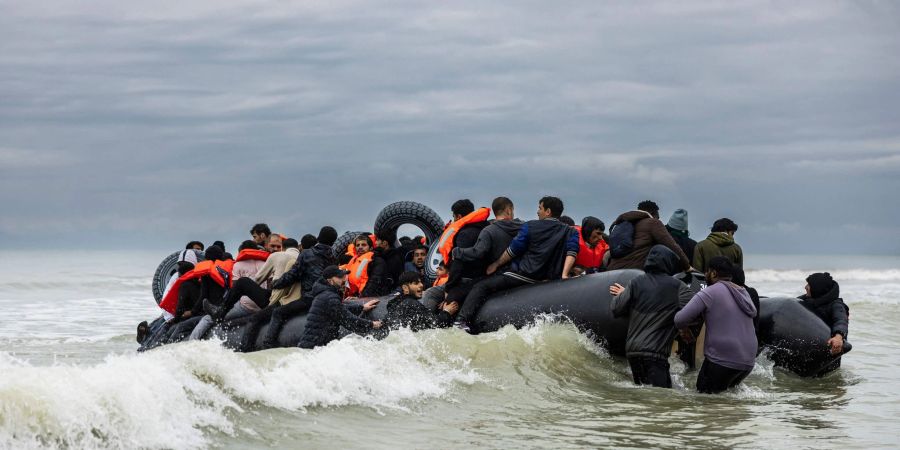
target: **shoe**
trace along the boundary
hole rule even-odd
[[[149,331],[149,325],[147,321],[142,321],[137,328],[137,332],[136,337],[137,343],[142,344],[146,338]]]
[[[469,334],[474,334],[474,333],[469,325],[466,321],[460,320],[456,320],[458,321],[454,322],[453,326],[464,331]]]

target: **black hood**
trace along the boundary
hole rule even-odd
[[[320,243],[317,243],[311,250],[317,254],[321,256],[327,260],[333,256],[332,247],[328,245]]]
[[[496,220],[492,223],[494,225],[508,235],[514,238],[518,233],[523,223],[520,219],[513,219],[511,220]]]
[[[644,265],[644,271],[650,273],[664,273],[668,275],[673,275],[679,272],[679,257],[670,249],[662,245],[656,245],[651,248]]]
[[[815,298],[811,298],[805,295],[800,297],[804,302],[812,306],[817,307],[823,306],[835,301],[840,297],[840,290],[838,282],[833,282],[832,288],[825,294],[819,297]]]

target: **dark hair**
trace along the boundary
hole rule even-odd
[[[177,263],[177,267],[178,275],[181,276],[194,269],[195,265],[193,263],[186,261],[180,261],[178,262]]]
[[[427,252],[429,249],[430,248],[426,246],[421,244],[419,244],[414,247],[413,246],[413,251],[420,250],[425,250],[427,254]]]
[[[372,244],[370,237],[372,235],[365,233],[361,233],[357,235],[356,235],[353,240],[354,245],[356,244],[355,243],[362,240],[366,242],[371,246]]]
[[[309,234],[305,234],[301,239],[300,244],[303,249],[308,249],[314,247],[318,242],[315,236]]]
[[[199,241],[190,241],[185,247],[185,249],[194,249],[192,248],[196,245],[200,245],[200,250],[203,250],[205,247],[203,243]]]
[[[715,221],[712,227],[711,232],[736,232],[738,229],[738,225],[728,218],[722,218]]]
[[[659,216],[659,206],[654,202],[650,200],[644,200],[639,203],[637,207],[638,210],[650,213],[653,217],[658,218]]]
[[[575,222],[573,218],[572,218],[568,216],[564,215],[559,218],[559,221],[569,226],[575,226]]]
[[[224,260],[225,256],[224,250],[220,247],[215,245],[211,245],[205,250],[204,254],[205,260]]]
[[[399,277],[399,285],[411,284],[416,282],[421,281],[421,277],[418,272],[408,271],[404,271]]]
[[[240,245],[238,250],[241,251],[247,249],[257,249],[258,247],[255,241],[251,240],[244,240]]]
[[[492,210],[495,216],[499,213],[503,212],[507,208],[515,207],[513,203],[509,198],[500,196],[494,199],[492,203]]]
[[[733,269],[732,278],[733,283],[746,288],[745,281],[745,273],[741,265],[734,265]]]
[[[223,241],[217,241],[214,241],[212,245],[218,246],[224,250],[222,251],[226,250],[226,247]]]
[[[581,234],[583,239],[587,241],[594,230],[599,229],[601,233],[605,231],[605,224],[599,219],[595,217],[591,216],[586,216],[582,221],[582,226]]]
[[[389,247],[393,247],[397,239],[396,230],[386,229],[380,232],[380,233],[376,235],[377,240],[382,240],[388,242]]]
[[[715,271],[720,278],[729,278],[733,276],[735,269],[735,265],[727,258],[723,256],[716,256],[711,258],[708,264],[708,270]]]
[[[556,197],[550,196],[545,196],[539,200],[539,204],[545,209],[549,209],[551,212],[551,217],[560,218],[564,209],[564,205],[562,200]]]
[[[282,244],[284,249],[293,248],[298,248],[298,243],[296,239],[292,238],[288,238],[283,240]]]
[[[325,226],[321,228],[317,238],[317,243],[319,243],[330,246],[333,245],[337,238],[337,231],[333,227]]]
[[[475,210],[474,204],[468,199],[462,199],[453,203],[451,207],[452,214],[455,216],[465,216],[471,213]]]
[[[264,223],[258,223],[253,226],[250,231],[251,234],[261,234],[270,235],[272,234],[270,229],[268,225]]]

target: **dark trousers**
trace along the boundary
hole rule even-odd
[[[241,350],[247,352],[252,351],[258,334],[261,328],[267,323],[269,324],[263,343],[263,348],[271,348],[276,346],[279,334],[284,324],[294,317],[308,312],[310,306],[310,302],[302,298],[285,305],[278,303],[271,304],[257,313],[253,315],[249,325],[243,336],[241,343]]]
[[[250,278],[243,277],[235,280],[224,301],[222,311],[223,315],[232,309],[242,296],[248,296],[258,307],[263,308],[268,305],[271,294],[271,290],[265,289],[261,287]]]
[[[467,323],[472,321],[480,308],[491,294],[528,284],[528,282],[515,278],[501,274],[495,274],[476,283],[467,296],[464,303],[460,309],[458,315],[458,319]]]
[[[651,385],[655,387],[668,388],[672,387],[669,368],[671,367],[666,359],[662,359],[640,356],[628,357],[635,385]]]
[[[725,367],[705,359],[702,365],[698,375],[696,388],[699,392],[713,394],[722,392],[739,384],[748,376],[751,370],[741,370]]]
[[[451,288],[446,289],[446,302],[450,303],[452,302],[456,302],[461,306],[464,304],[467,297],[474,287],[481,279],[471,279],[467,278],[462,280]]]

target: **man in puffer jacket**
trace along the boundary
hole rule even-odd
[[[610,287],[610,293],[614,296],[610,305],[614,317],[629,316],[629,324],[626,342],[626,351],[635,384],[648,384],[656,387],[671,388],[671,382],[668,359],[676,332],[673,321],[675,315],[691,298],[693,294],[689,287],[672,276],[680,271],[678,256],[664,245],[657,245],[651,248],[643,268],[646,273],[635,278],[625,287],[617,283]]]
[[[361,318],[357,315],[372,309],[377,305],[378,300],[372,300],[363,305],[344,305],[342,301],[342,292],[348,272],[333,265],[324,269],[322,277],[314,286],[311,294],[314,298],[308,314],[305,328],[298,345],[301,348],[310,349],[319,346],[323,346],[340,337],[340,330],[342,326],[356,333],[365,333],[373,329],[379,329],[382,325],[382,321],[373,321]]]
[[[709,261],[716,256],[722,256],[727,258],[733,265],[743,267],[743,255],[741,247],[735,242],[734,235],[738,229],[738,225],[728,218],[723,218],[714,222],[711,232],[708,237],[697,244],[694,251],[693,260],[693,267],[697,270],[705,273],[708,267]]]
[[[848,308],[840,297],[840,289],[838,283],[834,281],[830,274],[826,273],[815,273],[807,277],[806,294],[799,297],[802,305],[822,319],[831,329],[832,338],[828,342],[832,354],[836,355],[841,353],[848,331]]]

